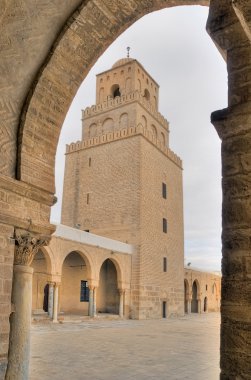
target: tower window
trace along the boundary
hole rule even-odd
[[[91,167],[91,157],[89,157],[89,167]]]
[[[87,198],[86,199],[88,205],[90,201],[90,195],[91,194],[87,193]]]
[[[89,302],[89,291],[88,282],[83,280],[81,280],[80,289],[80,302]]]
[[[165,218],[163,218],[163,232],[166,233],[167,233],[167,219]]]
[[[162,183],[162,196],[165,200],[167,197],[167,188],[165,183]]]
[[[111,88],[110,93],[113,98],[120,96],[121,96],[120,89],[118,84],[114,84]]]
[[[144,91],[144,97],[147,98],[145,99],[149,101],[150,99],[150,94],[148,90],[146,88]]]
[[[163,272],[167,272],[167,257],[163,257]]]

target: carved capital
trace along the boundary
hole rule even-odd
[[[15,248],[14,265],[25,265],[29,266],[31,263],[35,255],[42,246],[46,246],[49,242],[51,236],[44,235],[46,236],[32,234],[32,233],[24,230],[16,229],[14,238],[15,240]]]

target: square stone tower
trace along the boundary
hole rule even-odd
[[[96,104],[83,110],[82,141],[67,146],[62,213],[62,223],[74,227],[135,245],[136,251],[132,258],[131,307],[130,314],[132,318],[159,318],[171,315],[181,315],[184,311],[184,280],[183,276],[184,252],[182,174],[182,162],[169,148],[169,125],[165,118],[158,112],[159,86],[139,62],[131,58],[124,58],[115,63],[110,70],[97,75],[96,94]]]

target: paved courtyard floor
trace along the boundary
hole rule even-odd
[[[30,380],[151,380],[155,379],[162,380],[219,380],[219,340],[220,314],[216,313],[199,315],[195,314],[176,319],[138,321],[128,320],[89,320],[80,323],[46,324],[32,325],[32,339]]]

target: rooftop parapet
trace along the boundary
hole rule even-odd
[[[61,224],[56,225],[56,230],[53,235],[53,236],[62,238],[89,245],[110,250],[116,252],[127,254],[134,254],[135,246],[112,239],[105,237],[86,232],[79,229],[74,228]]]
[[[118,140],[131,137],[131,136],[140,135],[144,136],[147,140],[155,146],[173,162],[182,169],[182,161],[173,151],[168,148],[157,139],[155,137],[152,132],[147,130],[140,125],[136,127],[132,127],[126,128],[113,132],[111,132],[88,139],[87,139],[66,145],[66,154],[69,154],[78,151],[90,148],[96,146],[112,142]]]
[[[154,106],[138,91],[135,91],[128,94],[117,97],[113,99],[113,98],[107,100],[102,103],[88,107],[83,110],[83,115],[85,119],[93,116],[103,112],[109,110],[113,109],[122,105],[137,101],[159,122],[165,129],[169,130],[169,124],[162,114],[158,112]]]

